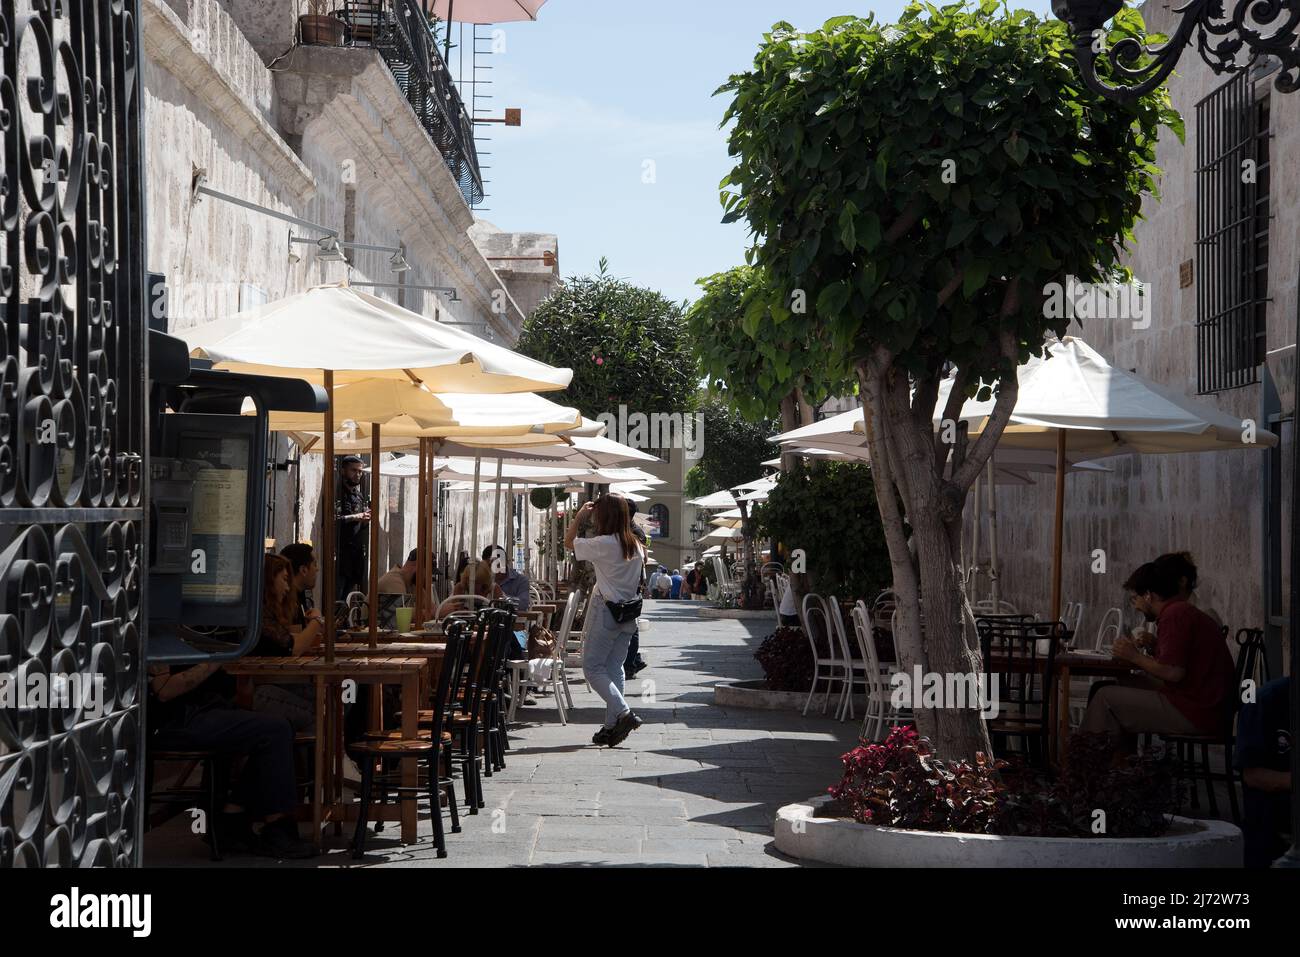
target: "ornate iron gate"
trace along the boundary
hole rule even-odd
[[[132,865],[139,863],[145,570],[146,334],[138,6],[133,0],[8,0],[0,11],[0,180],[2,331],[0,342],[0,866]]]

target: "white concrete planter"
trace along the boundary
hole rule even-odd
[[[1175,818],[1175,832],[1154,838],[1057,838],[1015,837],[931,832],[879,827],[846,820],[813,816],[816,809],[831,801],[827,795],[802,804],[787,805],[778,811],[775,823],[775,846],[782,852],[796,858],[854,867],[1123,868],[1238,868],[1242,866],[1242,836],[1237,826],[1221,821]]]
[[[731,682],[720,682],[714,686],[715,704],[721,707],[746,708],[765,710],[790,711],[802,711],[808,697],[807,692],[774,691],[767,688],[763,678],[754,681]],[[809,709],[809,714],[821,714],[826,701],[826,693],[820,692],[813,696]],[[854,695],[854,706],[860,716],[866,703],[866,696]],[[839,701],[838,691],[830,694],[829,711],[834,711]]]
[[[700,609],[700,617],[712,619],[767,619],[775,630],[778,625],[771,610],[761,610],[730,608],[718,608],[705,606]]]

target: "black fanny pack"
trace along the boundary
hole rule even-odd
[[[624,602],[614,602],[606,600],[605,603],[616,623],[620,624],[635,620],[639,617],[642,609],[642,600],[638,598],[633,600]]]

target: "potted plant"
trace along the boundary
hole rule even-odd
[[[305,45],[342,46],[345,38],[346,26],[343,20],[333,14],[330,10],[332,0],[307,0],[308,12],[299,17],[298,23],[300,42]]]

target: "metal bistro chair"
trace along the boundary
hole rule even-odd
[[[987,723],[997,753],[1020,753],[1033,763],[1041,765],[1046,762],[1051,728],[1051,707],[1055,679],[1054,664],[1064,631],[1062,623],[985,617],[976,621],[985,671],[989,681],[997,680],[998,714]],[[992,664],[994,655],[1001,659],[996,665]]]
[[[840,682],[842,691],[843,684],[850,675],[841,657],[837,654],[836,637],[831,631],[832,627],[823,599],[815,593],[809,593],[803,598],[801,620],[812,651],[814,662],[814,674],[802,714],[806,715],[820,681],[826,682],[826,693],[822,713],[828,711],[832,682]],[[819,649],[817,641],[818,632],[814,625],[814,613],[821,618],[820,632],[825,638],[827,651],[824,655]]]
[[[574,707],[565,669],[565,649],[582,595],[581,590],[570,593],[567,598],[560,633],[557,637],[556,656],[551,659],[551,677],[540,685],[540,694],[553,694],[561,725],[567,725],[567,711]],[[518,707],[530,678],[529,661],[507,663],[511,673],[511,704],[508,720],[514,721]]]
[[[348,754],[360,767],[362,774],[359,812],[353,842],[353,858],[362,859],[365,853],[366,833],[376,780],[381,786],[380,804],[384,804],[389,793],[396,792],[401,800],[415,800],[422,791],[428,795],[437,857],[444,859],[447,855],[440,802],[440,793],[447,793],[453,833],[459,833],[461,828],[449,760],[452,735],[443,728],[450,714],[451,691],[462,662],[461,656],[468,643],[469,624],[454,621],[447,629],[445,657],[435,691],[428,738],[420,737],[413,739],[385,736],[355,742],[347,747]],[[389,770],[390,765],[404,758],[420,758],[427,766],[425,787],[402,787],[399,770]],[[377,777],[375,769],[377,762],[385,765]]]
[[[832,630],[842,658],[847,679],[844,683],[835,718],[842,722],[848,717],[855,718],[853,699],[854,690],[861,687],[865,694],[869,689],[870,671],[869,661],[865,656],[854,658],[852,644],[849,639],[838,599],[833,595],[825,599]]]
[[[898,670],[896,666],[886,666],[880,660],[870,614],[864,602],[858,601],[852,610],[851,615],[859,649],[866,664],[865,672],[867,701],[860,736],[867,741],[880,741],[884,736],[885,726],[895,727],[901,722],[914,720],[910,708],[895,708],[893,701],[891,676]]]
[[[782,576],[777,573],[768,578],[766,583],[768,591],[773,603],[773,612],[777,627],[781,627],[780,614],[779,610],[784,591],[788,584],[781,581]]]
[[[1116,639],[1122,635],[1124,621],[1122,609],[1113,606],[1106,612],[1101,621],[1096,635],[1093,647],[1095,651],[1109,651]]]
[[[1218,808],[1214,785],[1218,781],[1226,782],[1233,823],[1241,824],[1237,792],[1238,774],[1234,766],[1236,722],[1242,705],[1242,688],[1247,679],[1255,679],[1259,671],[1261,684],[1269,679],[1268,659],[1264,653],[1264,633],[1262,629],[1241,628],[1234,639],[1239,648],[1235,665],[1235,685],[1225,713],[1223,731],[1217,735],[1160,735],[1166,744],[1174,747],[1179,768],[1191,781],[1191,807],[1199,808],[1198,781],[1204,781],[1211,813],[1217,816]],[[1224,759],[1224,772],[1212,771],[1209,761],[1210,746],[1222,746]],[[1224,625],[1223,634],[1226,641],[1229,629]]]

